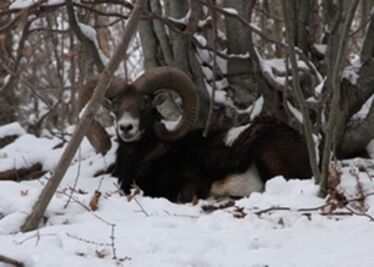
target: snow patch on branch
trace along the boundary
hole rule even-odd
[[[29,7],[40,2],[41,1],[33,0],[15,0],[9,7],[9,9],[21,9]],[[44,3],[43,2],[43,6],[51,6],[55,5],[62,4],[66,1],[63,0],[49,0]]]
[[[353,121],[354,120],[357,119],[361,120],[365,119],[368,114],[371,107],[374,103],[373,104],[374,99],[374,95],[372,95],[362,106],[360,110],[352,116]]]
[[[7,124],[0,127],[0,138],[3,138],[7,136],[20,136],[25,134],[26,132],[18,122],[12,122],[14,123]]]
[[[249,59],[250,57],[250,55],[248,51],[247,53],[241,54],[227,54],[227,57],[232,58],[245,59]]]
[[[343,79],[347,79],[351,84],[356,85],[358,80],[360,76],[359,72],[362,66],[362,63],[359,58],[358,58],[354,60],[351,65],[348,66],[343,69],[342,76]]]
[[[226,135],[224,139],[226,147],[227,146],[232,146],[235,141],[243,131],[245,131],[250,125],[251,124],[246,124],[248,125],[245,125],[237,127],[230,129],[228,133]]]
[[[79,22],[78,21],[78,25],[83,34],[89,39],[93,42],[99,54],[101,60],[104,65],[106,65],[107,64],[109,60],[107,56],[104,54],[100,48],[98,41],[96,30],[92,27],[86,24]]]
[[[188,10],[188,11],[185,16],[182,17],[177,19],[177,18],[169,17],[167,18],[177,23],[187,24],[190,18],[191,14],[191,10]]]
[[[250,118],[252,120],[256,117],[262,112],[264,103],[264,97],[262,96],[260,96],[254,103],[251,107]]]
[[[223,8],[224,11],[230,14],[235,15],[239,15],[238,11],[236,9],[232,8]]]
[[[287,102],[287,106],[290,111],[297,120],[301,123],[303,123],[303,116],[301,112],[296,108],[288,101]]]
[[[313,46],[316,51],[322,55],[325,55],[327,51],[327,45],[325,44],[314,44]]]
[[[314,91],[317,96],[321,95],[322,92],[326,81],[326,78],[324,78],[321,83],[320,83],[315,87]]]

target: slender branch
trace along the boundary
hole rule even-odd
[[[134,34],[144,6],[144,0],[136,0],[133,11],[132,11],[125,29],[122,35],[122,39],[120,43],[109,62],[100,76],[100,77],[93,94],[84,111],[80,122],[76,127],[72,136],[52,176],[44,188],[33,208],[32,212],[24,224],[20,229],[24,232],[36,229],[44,213],[56,190],[67,170],[71,161],[75,154],[93,119],[93,117],[101,101],[105,94],[106,90],[110,87],[113,75],[122,60],[122,56],[126,53],[127,48],[133,35]]]
[[[315,145],[313,138],[313,129],[309,113],[300,84],[300,79],[298,71],[298,64],[297,64],[294,40],[292,25],[292,17],[288,13],[288,7],[289,2],[286,0],[282,0],[281,4],[282,4],[283,15],[284,17],[286,29],[288,45],[288,50],[292,68],[293,77],[292,81],[295,92],[295,94],[298,104],[303,115],[304,123],[303,122],[304,132],[308,149],[309,159],[312,171],[317,182],[320,178],[320,174],[318,166]]]
[[[2,262],[6,264],[10,264],[15,266],[18,267],[24,267],[24,264],[23,263],[11,258],[1,255],[0,256],[0,262]]]
[[[359,0],[355,0],[351,2],[346,14],[345,17],[344,23],[342,27],[341,32],[335,32],[341,36],[338,40],[338,46],[335,55],[333,55],[334,62],[330,62],[331,70],[329,79],[332,86],[331,90],[332,94],[331,106],[329,114],[325,139],[323,150],[322,161],[321,165],[320,194],[321,196],[325,196],[327,194],[328,186],[328,174],[329,164],[331,157],[333,148],[333,139],[336,135],[336,122],[339,115],[339,109],[341,98],[341,92],[340,73],[343,66],[344,60],[344,56],[348,39],[349,32],[357,6],[358,6]]]
[[[104,64],[101,59],[99,54],[98,47],[83,33],[78,21],[73,7],[72,0],[66,0],[66,4],[67,12],[69,20],[70,27],[72,28],[75,33],[77,37],[82,43],[84,45],[90,50],[94,62],[100,72],[104,70]]]
[[[212,8],[213,4],[211,0],[208,0],[208,5],[211,11],[212,19],[212,30],[213,36],[212,40],[213,52],[213,64],[212,85],[212,90],[210,98],[208,114],[203,134],[204,138],[208,136],[209,130],[211,123],[213,115],[213,111],[215,99],[215,93],[217,90],[216,78],[217,74],[217,44],[218,40],[217,31],[217,18],[216,11]]]
[[[16,57],[15,62],[12,73],[17,73],[21,60],[23,56],[23,51],[26,40],[30,32],[29,31],[31,23],[30,21],[27,21],[23,26],[21,37],[18,46],[16,53]],[[15,79],[15,75],[11,74],[10,78],[7,83],[3,85],[0,89],[0,94],[6,91],[11,88]]]

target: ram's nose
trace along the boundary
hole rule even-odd
[[[133,130],[134,129],[134,125],[132,124],[121,124],[119,127],[120,130],[125,133],[130,133],[132,129]]]

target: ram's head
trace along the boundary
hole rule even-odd
[[[115,125],[118,136],[123,142],[135,142],[141,140],[146,135],[153,131],[160,140],[167,142],[172,142],[181,138],[190,131],[197,119],[199,110],[199,98],[194,84],[190,78],[183,72],[173,67],[159,67],[148,70],[132,83],[127,83],[125,80],[115,77],[110,87],[107,92],[106,97],[110,102],[110,108],[115,117]],[[160,122],[154,108],[152,106],[152,101],[159,91],[169,89],[177,93],[182,98],[183,110],[182,117],[176,127],[172,130],[168,130],[163,123]],[[88,139],[97,151],[101,153],[107,152],[111,145],[108,135],[103,127],[97,121],[93,121],[91,128],[87,134]],[[79,107],[82,109],[91,96],[97,81],[94,80],[85,85],[80,92],[79,103]]]

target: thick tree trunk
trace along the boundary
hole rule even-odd
[[[145,69],[149,69],[155,67],[160,66],[158,56],[159,58],[158,48],[158,44],[156,36],[153,29],[153,21],[151,20],[142,20],[141,22],[140,20],[138,27],[144,59],[144,67]],[[150,11],[150,6],[149,1],[150,0],[146,1],[146,5],[145,10]]]
[[[337,152],[336,150],[337,156],[341,158],[350,157],[357,155],[364,151],[367,145],[374,136],[374,130],[373,115],[374,111],[373,104],[366,118],[362,121],[349,123],[353,115],[360,110],[362,106],[374,93],[374,20],[371,20],[367,28],[366,34],[361,52],[361,67],[357,72],[358,78],[356,84],[353,84],[348,81],[343,81],[342,86],[342,97],[340,107],[340,115],[336,123],[337,125]]]
[[[249,35],[251,34],[250,30],[241,23],[237,18],[231,17],[226,17],[226,28],[228,52],[231,55],[237,55],[237,57],[230,57],[228,60],[228,72],[227,74],[229,82],[229,86],[234,95],[233,100],[236,105],[241,108],[245,108],[256,100],[259,95],[258,90],[258,86],[253,73],[253,67],[249,55],[249,49],[250,39]],[[248,9],[249,1],[245,0],[225,0],[224,3],[225,8],[231,8],[236,10],[238,14],[248,19]]]

